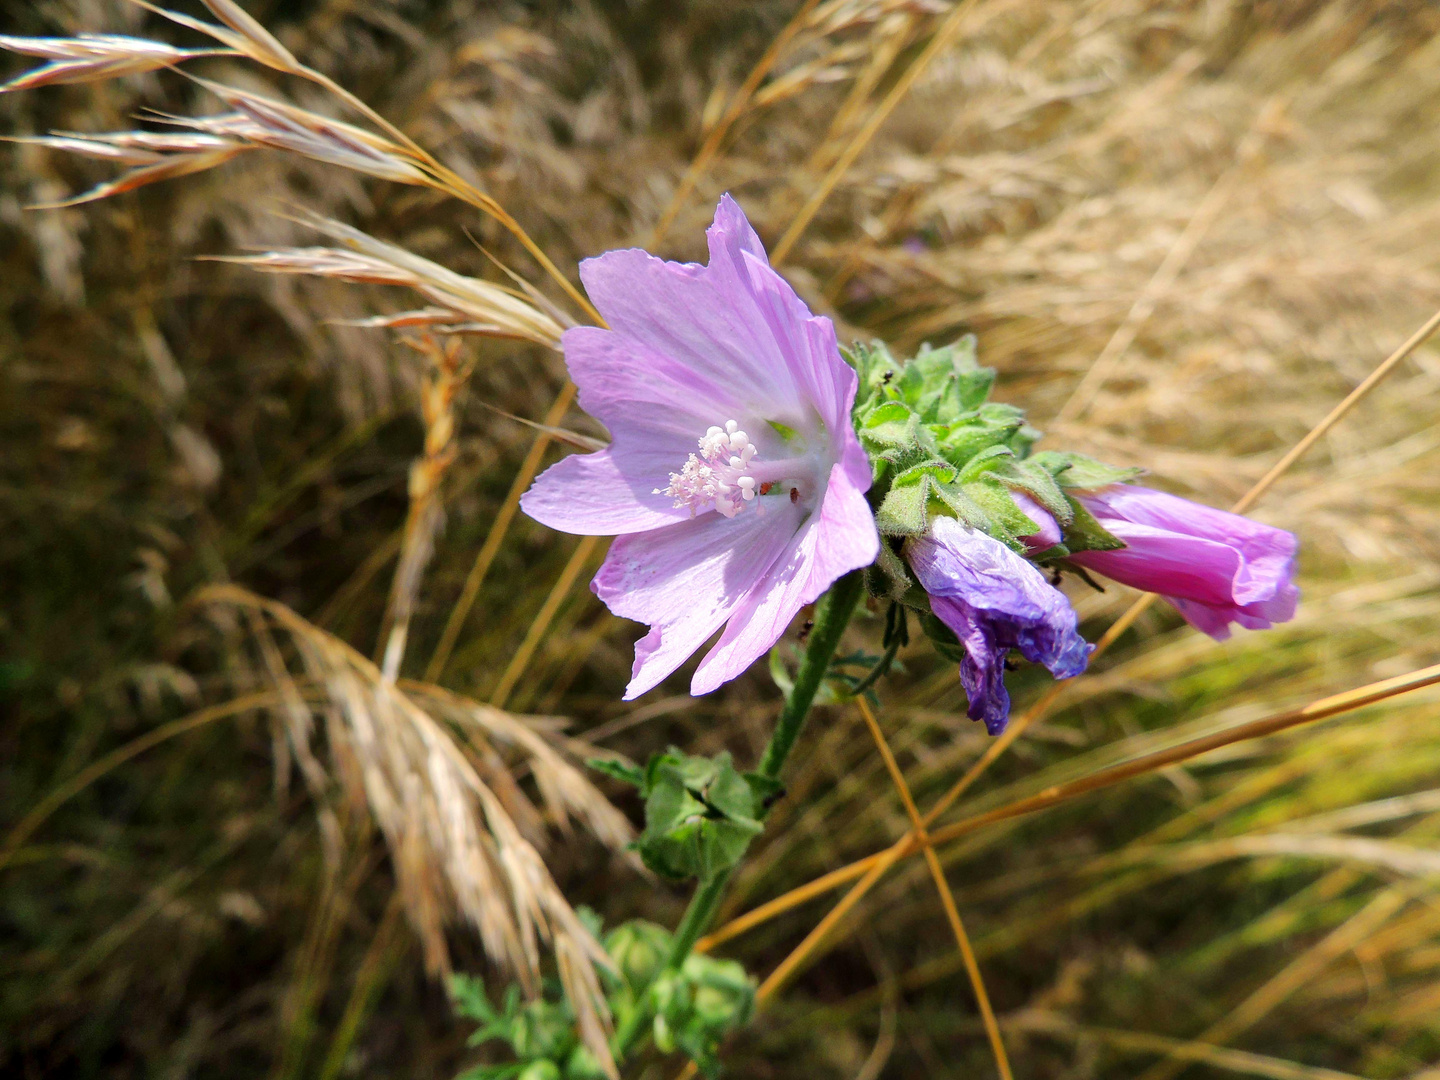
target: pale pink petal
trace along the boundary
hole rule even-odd
[[[684,366],[716,385],[734,387],[752,401],[765,403],[770,418],[802,421],[813,407],[794,381],[790,367],[771,329],[759,315],[743,254],[760,246],[744,219],[726,215],[724,202],[709,232],[710,262],[707,266],[666,262],[638,249],[616,250],[582,263],[580,271],[586,290],[613,330]]]
[[[646,532],[689,519],[689,511],[675,508],[669,496],[654,493],[655,483],[632,478],[645,475],[645,464],[637,453],[622,461],[613,449],[590,454],[573,454],[545,470],[519,501],[526,515],[558,531],[580,535],[619,535]],[[657,471],[649,475],[664,477],[673,466],[671,456],[656,454],[647,458]]]
[[[841,463],[834,466],[819,514],[797,533],[781,558],[775,559],[768,572],[743,599],[730,618],[723,636],[700,663],[692,682],[691,694],[702,695],[739,675],[774,646],[802,607],[815,601],[837,579],[848,571],[870,565],[878,554],[879,539],[862,489],[854,484]]]
[[[738,603],[766,573],[790,541],[794,526],[777,528],[775,519],[751,512],[729,519],[710,513],[652,532],[622,536],[614,543],[591,588],[615,615],[650,624],[650,632],[637,644],[633,675],[625,694],[626,701],[648,691],[673,672],[725,623]]]

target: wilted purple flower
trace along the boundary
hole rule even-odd
[[[1078,633],[1076,615],[1065,596],[1047,582],[1037,567],[999,541],[952,518],[936,516],[924,536],[908,542],[905,551],[909,564],[929,596],[933,613],[957,635],[966,653],[960,664],[961,681],[969,698],[968,716],[985,722],[989,734],[1000,734],[1007,725],[1010,701],[1003,679],[1007,650],[1017,648],[1026,659],[1045,665],[1056,678],[1072,677],[1085,669],[1091,648]]]
[[[1191,625],[1220,641],[1228,637],[1232,621],[1251,629],[1264,629],[1293,617],[1300,593],[1293,581],[1297,543],[1295,534],[1159,491],[1128,484],[1116,484],[1077,498],[1106,529],[1127,545],[1123,550],[1077,552],[1071,560],[1124,584],[1165,596]]]
[[[619,536],[591,587],[615,614],[651,625],[639,644],[626,700],[655,687],[724,625],[725,631],[695,672],[690,691],[703,695],[738,675],[772,646],[802,606],[815,600],[838,576],[874,561],[880,541],[865,497],[871,470],[850,422],[858,377],[839,355],[832,322],[814,315],[769,265],[763,247],[735,201],[725,196],[708,233],[709,265],[667,263],[638,249],[612,251],[581,264],[581,280],[612,329],[576,328],[566,331],[561,343],[584,409],[608,425],[614,442],[602,452],[566,458],[542,475],[521,502],[529,516],[560,531]]]

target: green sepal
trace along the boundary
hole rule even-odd
[[[1033,440],[1022,437],[1025,427],[1024,414],[1016,407],[997,403],[987,403],[970,413],[949,418],[947,423],[935,426],[932,430],[942,456],[960,466],[990,446],[1003,445],[1021,453]]]
[[[1120,550],[1126,547],[1125,543],[1104,528],[1094,516],[1079,500],[1067,496],[1074,516],[1064,533],[1064,544],[1071,552]]]
[[[625,984],[633,990],[644,990],[667,963],[671,951],[672,936],[670,932],[657,924],[643,920],[632,920],[617,927],[604,937],[603,944]]]
[[[877,559],[866,571],[866,586],[871,595],[881,599],[900,601],[916,586],[905,564],[889,543],[882,540]]]
[[[896,389],[903,399],[915,409],[927,423],[942,422],[947,418],[977,409],[988,397],[996,376],[993,369],[979,367],[976,361],[976,338],[968,335],[950,345],[935,349],[923,344],[916,356],[905,365]]]
[[[1023,492],[1028,495],[1053,516],[1062,527],[1067,526],[1073,518],[1073,512],[1070,502],[1049,471],[1032,460],[1012,460],[993,473],[994,477],[1011,489]]]
[[[1039,525],[1031,520],[1012,499],[1006,486],[991,476],[962,485],[962,490],[971,503],[979,507],[985,517],[985,524],[978,527],[1023,555],[1026,546],[1017,538],[1038,532]]]
[[[1043,451],[1033,455],[1030,459],[1051,473],[1061,487],[1074,490],[1094,490],[1116,483],[1128,482],[1143,475],[1144,469],[1113,466],[1082,454],[1063,451]]]
[[[972,482],[1000,468],[1006,463],[1006,459],[1013,458],[1013,451],[1005,445],[994,444],[972,456],[959,470],[958,479],[962,485]]]
[[[727,751],[710,758],[686,755],[673,748],[667,753],[653,755],[645,769],[641,792],[646,801],[646,828],[634,845],[648,868],[671,881],[695,877],[706,880],[735,865],[763,826],[758,819],[763,810],[750,783],[734,767]]]
[[[753,771],[742,774],[744,781],[749,785],[756,810],[758,815],[763,815],[785,792],[784,784],[775,778]]]
[[[1030,560],[1042,565],[1061,560],[1069,556],[1072,551],[1064,544],[1057,544],[1040,551],[1031,553],[1027,555]]]

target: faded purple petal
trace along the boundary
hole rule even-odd
[[[953,630],[967,651],[960,672],[969,700],[969,716],[984,720],[991,734],[1002,732],[1008,719],[1009,699],[1003,683],[1003,663],[1008,649],[1017,648],[1026,659],[1043,664],[1057,678],[1072,677],[1085,669],[1091,648],[1078,633],[1077,618],[1066,597],[1047,583],[1035,566],[997,540],[948,517],[936,517],[926,535],[908,543],[905,551],[911,567],[930,598],[933,612]]]
[[[567,458],[545,472],[521,501],[525,512],[560,531],[620,535],[593,586],[614,613],[652,625],[639,645],[627,699],[656,686],[723,625],[726,630],[697,670],[691,692],[705,693],[738,674],[773,645],[800,607],[815,600],[838,576],[873,562],[880,543],[864,493],[871,483],[870,466],[850,424],[858,377],[840,356],[830,320],[814,316],[768,262],[758,237],[734,201],[725,196],[707,233],[711,258],[707,265],[667,263],[636,249],[610,252],[582,264],[580,276],[610,329],[575,328],[561,342],[583,408],[610,428],[612,445],[599,453]]]
[[[1292,533],[1162,492],[1133,485],[1118,484],[1079,498],[1100,523],[1128,546],[1111,552],[1081,552],[1070,557],[1077,563],[1127,585],[1167,597],[1190,624],[1220,641],[1228,637],[1232,621],[1250,629],[1263,629],[1293,617],[1300,594],[1293,581],[1298,540]]]

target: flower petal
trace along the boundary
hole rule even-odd
[[[710,263],[706,266],[666,262],[638,249],[616,250],[583,262],[579,272],[588,293],[614,331],[676,362],[719,386],[734,387],[765,406],[767,417],[804,424],[811,406],[793,377],[791,368],[768,323],[760,316],[743,253],[763,256],[763,247],[732,200],[726,200],[708,232]]]
[[[993,633],[977,612],[961,602],[937,596],[931,598],[932,610],[956,635],[965,650],[960,666],[960,679],[967,696],[967,715],[973,720],[984,721],[988,734],[997,735],[1003,732],[1008,723],[1010,700],[1004,681],[1004,662],[1008,649],[998,646]]]
[[[647,691],[671,674],[723,624],[738,604],[764,576],[792,539],[792,528],[775,528],[775,522],[750,511],[729,520],[718,514],[707,514],[653,531],[619,537],[591,585],[593,590],[615,615],[650,624],[650,632],[637,644],[633,676],[624,696],[627,701]]]
[[[1138,589],[1215,605],[1225,605],[1233,602],[1233,583],[1243,568],[1243,558],[1236,548],[1202,537],[1192,536],[1116,518],[1100,518],[1102,524],[1128,546],[1114,551],[1083,551],[1070,556],[1074,562]]]
[[[1103,525],[1128,545],[1125,549],[1107,552],[1083,552],[1072,556],[1074,561],[1123,583],[1165,596],[1189,623],[1217,640],[1228,638],[1232,621],[1248,628],[1263,629],[1292,618],[1300,595],[1293,581],[1297,540],[1293,533],[1159,491],[1128,484],[1116,484],[1081,499]]]
[[[567,456],[540,475],[519,502],[525,514],[555,530],[580,535],[618,535],[643,533],[690,519],[689,510],[674,508],[671,497],[653,492],[655,482],[651,481],[648,489],[634,479],[646,472],[639,453],[622,458],[614,447],[600,452]],[[675,459],[659,454],[646,459],[658,470],[651,474],[663,478],[674,465],[665,464]]]
[[[844,573],[870,565],[878,555],[879,539],[863,488],[856,485],[842,463],[834,465],[818,514],[800,528],[782,556],[774,560],[764,577],[745,596],[732,614],[722,637],[701,662],[692,681],[691,694],[705,694],[737,676],[771,649],[803,606],[812,603]],[[784,498],[766,498],[768,515],[798,513]]]
[[[1012,489],[1009,493],[1012,500],[1021,511],[1033,522],[1039,526],[1039,532],[1021,538],[1031,553],[1041,552],[1062,542],[1063,536],[1059,525],[1054,516],[1029,495],[1024,492]]]

